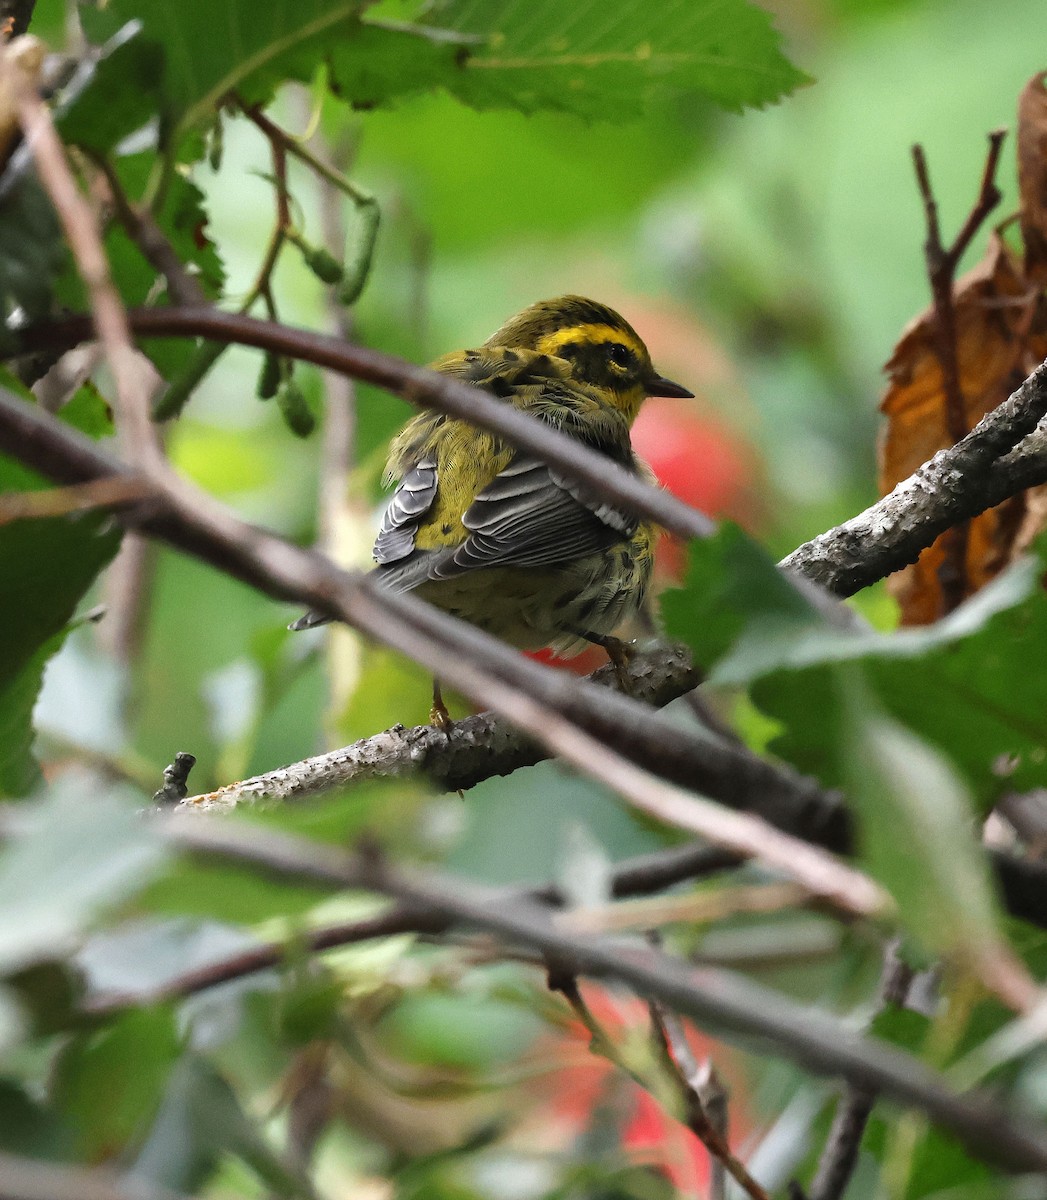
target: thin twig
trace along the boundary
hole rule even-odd
[[[993,466],[1030,434],[1047,411],[1047,368],[1040,367],[1002,404],[985,417],[960,443],[939,453],[882,500],[859,515],[800,546],[779,564],[792,582],[805,580],[819,587],[804,589],[805,598],[831,618],[854,627],[845,609],[827,607],[823,589],[839,597],[849,596],[908,564],[946,528],[1047,477],[1047,454],[1021,458],[1021,488],[1009,490],[1011,461],[1000,462],[1001,474]],[[716,529],[711,519],[661,489],[653,488],[599,454],[474,387],[368,348],[240,315],[200,309],[155,309],[130,312],[131,327],[144,336],[195,336],[253,346],[347,374],[490,430],[577,479],[598,495],[685,538],[710,536]],[[92,337],[90,322],[81,316],[37,324],[19,332],[24,351],[67,348]]]
[[[279,967],[304,948],[311,953],[408,933],[426,937],[439,937],[443,944],[450,939],[451,925],[447,918],[404,905],[395,905],[372,917],[328,924],[295,936],[291,941],[268,941],[227,955],[215,961],[173,977],[154,990],[129,993],[109,993],[89,998],[84,1007],[90,1014],[104,1017],[131,1007],[177,1000],[250,975]],[[642,895],[706,876],[737,864],[735,860],[727,861],[710,847],[695,845],[659,851],[620,862],[611,869],[610,893],[619,898]],[[499,893],[501,903],[521,899],[560,908],[566,900],[558,885],[549,884],[526,888],[510,887]]]
[[[912,152],[918,184],[924,205],[927,233],[924,251],[933,304],[934,345],[941,372],[946,432],[951,443],[956,444],[970,431],[961,379],[953,289],[956,271],[963,254],[978,230],[999,202],[1001,194],[995,183],[996,170],[1006,130],[1000,129],[989,134],[989,146],[978,196],[963,225],[950,247],[945,248],[941,240],[938,211],[922,145],[913,145]],[[968,590],[966,565],[970,525],[964,520],[952,527],[945,537],[945,556],[939,572],[943,614],[954,610],[963,600]]]
[[[406,654],[475,700],[498,710],[516,726],[647,815],[702,837],[743,857],[757,857],[841,911],[863,917],[883,917],[894,910],[890,896],[864,873],[747,813],[734,812],[676,787],[634,764],[551,705],[557,695],[582,685],[513,652],[496,638],[439,611],[414,596],[394,594],[365,576],[340,570],[319,554],[301,549],[268,532],[244,523],[189,484],[163,476],[143,476],[154,486],[151,501],[155,513],[139,524],[142,529],[182,547],[274,596],[317,607]],[[63,482],[131,473],[101,455],[94,445],[26,404],[0,400],[0,443],[11,446],[24,462],[36,448],[46,452],[33,463],[46,473],[58,472]],[[21,435],[11,444],[7,438],[17,427]],[[52,452],[60,444],[64,449],[57,461]],[[532,690],[545,693],[542,700],[535,699]]]
[[[1047,364],[1041,364],[1008,399],[981,419],[974,429],[955,445],[941,451],[893,489],[891,493],[857,516],[803,544],[781,561],[779,566],[805,576],[838,596],[848,596],[911,563],[946,529],[995,505],[1029,487],[1047,481],[1047,455],[1041,448],[1026,450],[1019,447],[1047,413]]]
[[[77,188],[48,109],[36,92],[22,85],[18,97],[19,117],[41,181],[51,198],[90,299],[93,326],[103,346],[114,381],[121,432],[127,437],[134,461],[159,471],[164,468],[164,458],[147,408],[150,383],[132,343],[127,316],[111,275],[95,213]]]
[[[735,1156],[728,1143],[726,1093],[713,1068],[704,1069],[697,1063],[691,1051],[683,1025],[674,1013],[661,1004],[651,1001],[649,1005],[652,1025],[663,1060],[671,1077],[675,1080],[683,1099],[688,1127],[706,1148],[713,1161],[713,1173],[710,1183],[710,1200],[723,1200],[726,1182],[724,1174],[733,1178],[752,1200],[769,1200],[769,1194],[751,1175],[744,1163]]]
[[[819,1162],[815,1178],[808,1192],[809,1200],[841,1200],[856,1168],[862,1139],[876,1100],[876,1089],[851,1083],[838,1105],[827,1141]],[[880,1002],[878,1010],[903,1006],[914,973],[897,952],[897,947],[892,943],[886,950],[880,989]]]
[[[146,259],[165,279],[169,296],[176,304],[193,306],[206,305],[209,301],[198,280],[190,274],[178,256],[172,245],[147,208],[134,205],[127,195],[115,167],[109,159],[101,155],[91,157],[104,176],[117,217]]]
[[[80,484],[40,491],[2,493],[0,497],[0,526],[19,520],[28,520],[57,517],[100,509],[112,509],[140,503],[150,491],[141,479],[124,477],[109,477]]]
[[[926,1112],[933,1120],[954,1132],[973,1153],[1008,1163],[1012,1169],[1047,1171],[1047,1139],[1039,1125],[1001,1106],[997,1098],[976,1092],[959,1095],[936,1073],[901,1050],[855,1033],[847,1024],[723,970],[690,967],[649,948],[625,948],[607,939],[570,935],[556,929],[547,910],[526,901],[501,902],[496,892],[453,878],[398,871],[372,853],[354,857],[332,847],[269,830],[219,819],[174,817],[158,824],[167,838],[187,851],[221,858],[266,871],[341,888],[361,887],[376,891],[417,910],[493,933],[509,942],[532,947],[568,974],[617,978],[641,995],[655,998],[682,1015],[740,1037],[757,1036],[810,1071],[839,1075]]]
[[[190,491],[191,500],[166,484],[161,509],[146,523],[153,534],[274,596],[312,607],[327,602],[351,577],[315,555],[295,549],[255,528],[238,522],[207,498]],[[0,391],[0,447],[61,484],[75,484],[96,478],[134,475],[101,453],[97,446],[46,414]],[[801,831],[804,838],[848,852],[853,835],[839,801],[796,778],[764,812],[782,828]],[[997,852],[990,853],[1009,912],[1042,925],[1047,922],[1044,867]],[[782,769],[757,758],[729,757],[730,746],[710,744],[718,764],[710,780],[721,779],[726,796],[729,775],[734,769],[745,782],[735,791],[734,804],[750,806],[762,804],[766,783],[783,780]],[[484,644],[511,678],[527,678],[528,686],[548,689],[545,695],[558,697],[565,711],[582,711],[570,704],[584,693],[562,673],[548,672],[487,639]],[[643,707],[609,692],[600,706],[625,705],[621,715],[614,714],[616,742],[648,716]],[[400,596],[396,608],[418,614],[428,609]],[[1007,404],[1023,411],[1024,385]],[[370,629],[377,617],[368,603],[366,623]],[[425,662],[434,648],[427,643],[418,652]],[[442,629],[466,630],[445,618]],[[396,631],[388,625],[389,612],[384,612],[386,636]],[[1033,389],[1040,380],[1034,375],[1027,384]],[[1046,388],[1040,398],[1047,404]]]

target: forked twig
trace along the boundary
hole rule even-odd
[[[924,207],[927,230],[924,253],[932,295],[935,352],[940,365],[945,403],[945,426],[950,443],[956,444],[970,431],[960,374],[954,297],[953,293],[956,271],[962,257],[978,230],[1002,198],[995,178],[1006,129],[996,129],[989,134],[989,145],[978,195],[962,227],[948,249],[942,244],[937,202],[934,196],[924,151],[919,143],[911,148],[919,188]],[[964,521],[950,529],[945,538],[945,556],[939,575],[943,598],[943,614],[954,610],[964,598],[966,590],[966,562],[970,522]]]
[[[729,1145],[727,1133],[727,1091],[711,1064],[699,1064],[691,1051],[682,1022],[677,1015],[658,1002],[650,1001],[649,1008],[657,1047],[670,1076],[674,1079],[683,1099],[686,1124],[710,1154],[713,1166],[710,1188],[710,1200],[723,1200],[728,1174],[752,1200],[770,1200],[768,1193],[751,1175],[745,1165],[734,1154]]]

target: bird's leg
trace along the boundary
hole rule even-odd
[[[443,700],[439,680],[435,677],[433,678],[432,705],[430,711],[430,724],[445,733],[449,732],[453,725],[453,721]]]
[[[581,635],[591,643],[601,646],[606,652],[614,670],[619,689],[624,695],[632,695],[632,682],[628,672],[628,667],[634,653],[633,644],[609,635],[603,635],[590,631],[584,631]]]

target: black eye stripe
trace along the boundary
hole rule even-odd
[[[620,367],[624,368],[632,365],[634,358],[633,353],[624,345],[620,343],[610,343],[607,348],[607,355],[611,362]]]

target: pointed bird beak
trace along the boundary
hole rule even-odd
[[[648,396],[680,398],[693,398],[695,394],[683,386],[663,376],[656,375],[646,381],[645,389]]]

